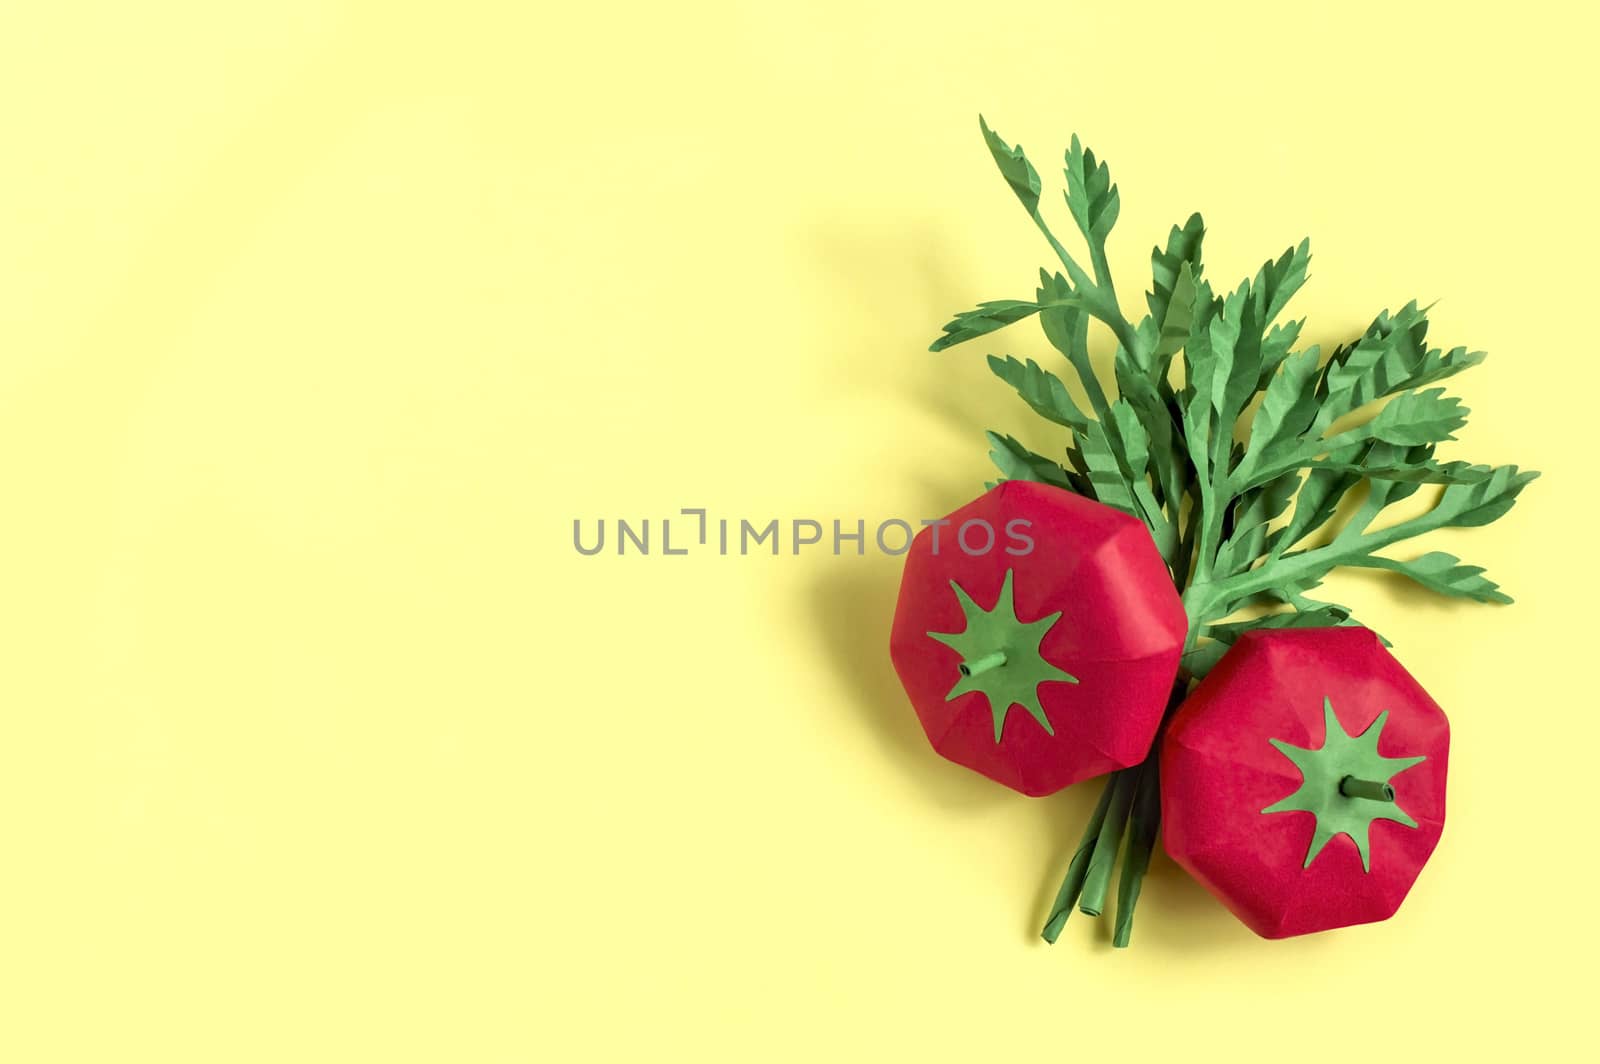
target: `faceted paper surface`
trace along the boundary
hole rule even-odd
[[[1395,913],[1438,842],[1444,822],[1450,728],[1442,710],[1370,631],[1362,627],[1247,632],[1182,705],[1170,726],[1162,750],[1162,831],[1166,851],[1259,935],[1278,938],[1385,919]],[[1346,742],[1342,736],[1373,736],[1381,759],[1420,760],[1392,769],[1395,820],[1377,816],[1319,818],[1315,811],[1287,808],[1305,802],[1308,775],[1285,750],[1314,751],[1329,747],[1329,705],[1342,734],[1332,735],[1333,746]],[[1357,833],[1364,825],[1370,869],[1364,866],[1362,843],[1341,828]],[[1355,811],[1369,800],[1345,799]],[[1297,753],[1315,772],[1314,759]],[[1324,806],[1341,799],[1321,796]]]
[[[1143,523],[1126,514],[1059,488],[1009,480],[948,516],[949,525],[920,531],[908,552],[891,639],[893,662],[932,745],[940,754],[1024,793],[1043,796],[1080,780],[1139,763],[1147,755],[1171,690],[1186,630],[1186,619],[1171,580]],[[1072,678],[1037,683],[1034,704],[994,708],[984,690],[1005,690],[1000,684],[962,684],[964,653],[934,635],[964,632],[970,621],[963,594],[983,610],[993,610],[1000,601],[1009,576],[1016,622],[1029,626],[1060,612],[1036,646],[1042,661]],[[968,522],[983,522],[997,532],[992,550],[968,554],[957,535]],[[1025,520],[1032,550],[1016,555],[1019,542],[1005,533],[1017,519]],[[978,524],[966,539],[975,548],[986,540]],[[958,686],[971,689],[950,698]]]

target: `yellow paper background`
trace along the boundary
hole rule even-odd
[[[1038,1060],[1118,1050],[1128,1059],[1418,1059],[1435,1050],[1576,1052],[1593,988],[1593,400],[1593,17],[1568,4],[1118,5],[347,5],[20,4],[0,18],[0,488],[0,1060],[22,1061]],[[1485,566],[1521,601],[1507,610],[1437,602],[1375,577],[1336,582],[1453,717],[1451,820],[1440,849],[1395,921],[1300,941],[1259,942],[1163,857],[1151,872],[1131,952],[1111,952],[1104,927],[1075,918],[1054,950],[1034,937],[1095,788],[1029,801],[939,760],[926,746],[886,661],[894,558],[578,557],[572,519],[661,517],[690,505],[733,520],[929,518],[954,508],[985,480],[984,426],[1052,440],[983,368],[984,349],[1047,357],[1034,325],[935,357],[923,349],[949,314],[983,299],[1027,296],[1048,253],[986,158],[976,112],[1031,151],[1059,209],[1059,152],[1074,130],[1112,164],[1125,204],[1112,246],[1125,309],[1138,311],[1150,245],[1195,208],[1207,215],[1209,276],[1224,285],[1309,233],[1314,277],[1297,302],[1312,340],[1337,343],[1383,306],[1436,298],[1435,338],[1489,349],[1489,363],[1455,383],[1476,416],[1448,457],[1518,462],[1546,473],[1502,524],[1429,541]]]

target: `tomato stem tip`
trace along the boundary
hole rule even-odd
[[[995,651],[972,661],[963,661],[958,668],[962,676],[971,676],[980,674],[1005,664],[1007,655],[1002,651]]]
[[[1346,797],[1391,802],[1395,801],[1395,792],[1390,784],[1371,780],[1362,779],[1352,776],[1346,776],[1340,781],[1339,788],[1340,794]]]

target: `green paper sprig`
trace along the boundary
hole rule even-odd
[[[1300,346],[1303,320],[1279,320],[1308,275],[1310,241],[1289,248],[1229,293],[1215,294],[1203,276],[1204,221],[1196,212],[1152,251],[1152,281],[1138,322],[1124,316],[1108,266],[1106,242],[1118,218],[1121,200],[1108,168],[1074,136],[1064,158],[1065,205],[1087,248],[1087,270],[1052,231],[1041,210],[1042,182],[1020,145],[1009,145],[980,118],[981,132],[1002,175],[1056,255],[1060,269],[1042,268],[1033,300],[992,300],[955,316],[930,348],[937,352],[1033,317],[1073,371],[1089,409],[1081,407],[1060,377],[1033,361],[989,355],[988,364],[1039,415],[1068,431],[1061,458],[1036,454],[1009,435],[989,432],[990,457],[1004,479],[1037,481],[1069,489],[1135,515],[1149,530],[1181,593],[1190,626],[1170,711],[1246,629],[1357,624],[1346,606],[1307,597],[1333,569],[1342,566],[1390,570],[1440,594],[1483,602],[1511,602],[1480,569],[1438,550],[1407,559],[1380,552],[1436,528],[1481,526],[1505,514],[1536,473],[1515,467],[1436,461],[1435,446],[1453,439],[1470,411],[1436,384],[1484,361],[1482,351],[1429,348],[1427,310],[1414,302],[1379,314],[1360,336],[1325,356],[1317,345]],[[1073,909],[1100,916],[1117,854],[1122,858],[1114,944],[1127,945],[1139,889],[1159,829],[1154,753],[1144,764],[1113,775],[1076,852],[1042,934],[1053,942]],[[1088,337],[1092,322],[1108,329],[1115,343],[1113,399],[1092,366]],[[1378,520],[1389,508],[1415,495],[1425,484],[1439,486],[1439,495],[1424,513],[1386,525]],[[1268,611],[1240,618],[1241,612],[1263,605]]]

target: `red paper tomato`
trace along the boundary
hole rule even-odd
[[[1279,938],[1385,919],[1394,914],[1439,840],[1444,821],[1449,732],[1444,712],[1369,631],[1356,627],[1257,630],[1243,636],[1181,706],[1164,739],[1161,764],[1163,833],[1167,852],[1260,936]]]
[[[1186,632],[1186,615],[1145,525],[1131,516],[1064,490],[1036,483],[1008,481],[918,533],[908,553],[891,638],[891,658],[930,741],[939,753],[1028,795],[1046,795],[1076,781],[1139,763],[1148,753],[1170,692]]]

